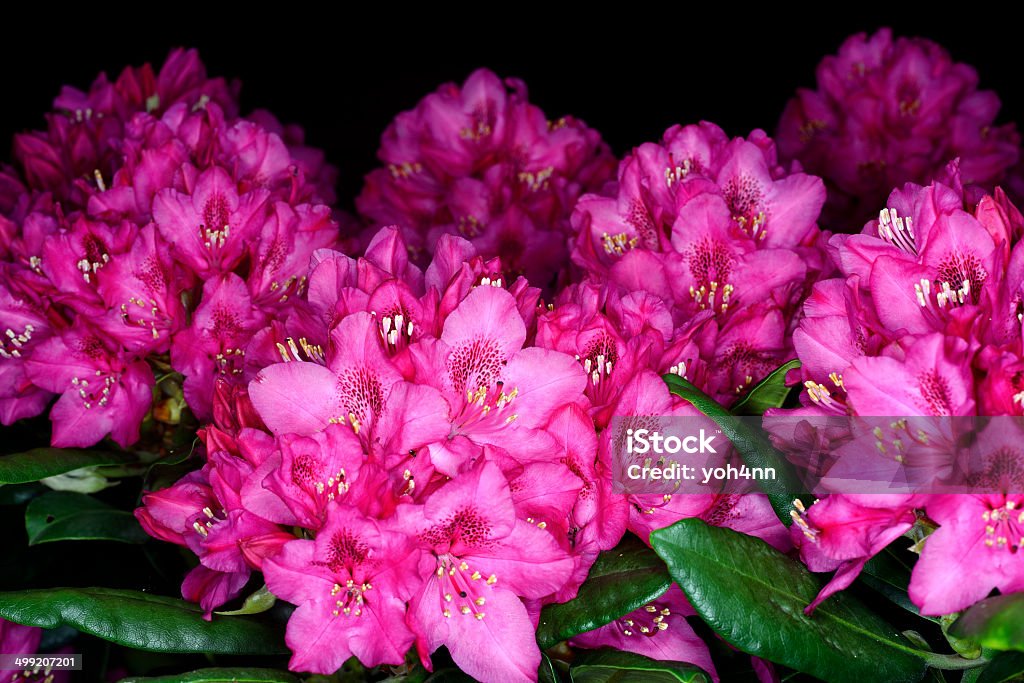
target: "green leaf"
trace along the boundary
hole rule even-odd
[[[586,580],[580,587],[577,597],[565,603],[549,605],[542,610],[537,635],[541,648],[545,649],[572,636],[598,628],[639,608],[663,594],[671,586],[672,580],[662,560],[635,536],[627,535],[617,547],[600,554],[592,567]]]
[[[804,566],[757,539],[728,529],[709,526],[699,519],[687,519],[652,534],[652,544],[703,620],[729,643],[746,652],[829,681],[862,683],[866,681],[919,681],[924,674],[929,654],[914,649],[902,635],[848,594],[837,594],[818,607],[811,617],[804,614],[804,608],[816,597],[822,585]]]
[[[1005,652],[997,655],[981,672],[977,679],[977,683],[1009,683],[1013,681],[1024,681],[1024,654],[1015,652]]]
[[[53,628],[66,624],[88,634],[131,648],[156,652],[264,655],[287,653],[280,629],[251,617],[220,617],[208,622],[203,619],[201,607],[182,600],[128,590],[100,588],[55,588],[15,592],[0,592],[0,617],[23,625]]]
[[[709,678],[699,667],[683,662],[654,660],[634,653],[605,648],[604,649],[579,651],[569,672],[573,683],[709,683]]]
[[[768,498],[773,509],[782,522],[787,525],[792,523],[790,513],[794,496],[804,488],[791,464],[779,453],[763,435],[735,416],[691,383],[674,374],[665,374],[663,378],[672,393],[683,398],[716,423],[731,442],[749,468],[773,468],[776,474],[774,479],[759,479],[758,484]]]
[[[891,546],[870,559],[865,565],[859,579],[868,586],[878,592],[898,606],[915,615],[921,616],[918,609],[909,598],[907,593],[910,579],[910,568],[905,565],[893,551]],[[921,617],[936,623],[940,622],[938,618],[931,617]]]
[[[795,359],[784,364],[773,371],[756,385],[738,402],[732,407],[731,412],[736,415],[761,416],[768,409],[781,407],[794,387],[786,387],[785,382],[786,376],[790,370],[800,367],[801,363]]]
[[[982,646],[998,650],[1024,650],[1024,594],[1018,593],[989,598],[978,603],[967,609],[947,631],[955,637],[973,640]]]
[[[155,677],[132,677],[121,679],[119,683],[269,683],[300,683],[300,679],[288,672],[268,669],[248,668],[208,668],[180,674]]]
[[[226,616],[251,615],[265,612],[273,607],[276,602],[276,598],[268,589],[265,585],[247,597],[240,609],[231,611],[220,611],[215,613],[219,615]]]
[[[35,498],[26,508],[25,525],[30,546],[49,542],[75,540],[101,540],[128,543],[144,543],[149,539],[132,513],[114,508],[85,494],[54,491]]]
[[[538,673],[538,683],[560,683],[560,678],[551,659],[543,651],[541,654],[541,662]]]
[[[19,485],[0,485],[0,506],[18,506],[26,503],[38,495],[48,490],[47,488],[37,483],[33,482]]]
[[[0,457],[0,484],[13,484],[33,482],[89,467],[123,464],[133,461],[133,455],[126,453],[81,450],[75,449],[39,448],[24,452]]]

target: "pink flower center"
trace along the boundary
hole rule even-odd
[[[642,609],[629,614],[615,622],[619,630],[626,636],[653,637],[663,631],[668,630],[670,626],[667,619],[671,614],[671,610],[667,605],[655,601],[647,604]]]
[[[1014,501],[1008,499],[1003,506],[984,511],[981,516],[985,524],[985,536],[984,543],[988,548],[1004,549],[1015,554],[1024,544],[1024,510],[1018,510],[1018,504]]]
[[[0,337],[0,358],[20,358],[22,351],[31,340],[35,327],[31,324],[25,324],[20,333],[16,333],[13,329],[8,328],[4,331],[4,335]]]
[[[709,238],[705,238],[691,246],[685,256],[695,285],[691,285],[689,291],[690,295],[701,310],[709,309],[715,312],[725,313],[728,309],[730,298],[734,291],[734,286],[728,283],[735,261],[732,252],[720,241]]]
[[[217,516],[209,506],[202,509],[202,515],[206,517],[201,517],[193,522],[192,526],[195,532],[204,539],[208,538],[209,533],[214,530],[215,526],[220,522],[225,521],[226,517],[226,511],[221,510],[222,517]]]
[[[352,578],[345,580],[344,586],[339,583],[335,583],[330,592],[331,597],[335,600],[332,616],[337,617],[341,615],[348,616],[361,617],[363,605],[367,603],[366,594],[373,589],[372,583],[366,582],[357,584]]]
[[[437,555],[438,566],[436,571],[439,587],[439,607],[444,618],[455,616],[472,616],[478,620],[483,620],[487,614],[483,609],[486,603],[485,591],[497,583],[497,576],[492,574],[485,579],[480,571],[475,570],[464,560],[451,554]]]
[[[950,415],[952,412],[949,382],[935,371],[928,371],[918,376],[919,389],[924,407],[932,415]]]
[[[344,467],[326,477],[324,464],[312,456],[304,454],[293,459],[291,471],[293,483],[326,505],[327,501],[332,501],[348,492],[350,485],[347,481]]]
[[[385,347],[389,354],[393,354],[412,343],[415,329],[415,322],[410,314],[402,308],[398,308],[382,317],[380,324],[380,334]]]
[[[517,387],[508,392],[504,391],[504,383],[498,380],[493,387],[479,386],[476,391],[466,390],[466,403],[458,415],[452,420],[458,431],[466,431],[474,427],[490,426],[504,427],[519,418],[517,413],[504,414],[504,410],[512,404],[518,396],[519,392]]]
[[[488,387],[498,379],[505,359],[497,342],[479,337],[469,342],[465,343],[453,350],[448,360],[449,378],[457,392],[474,392],[483,387]]]
[[[204,204],[203,215],[204,223],[199,226],[199,234],[205,246],[210,249],[223,247],[230,235],[229,214],[227,202],[223,195],[217,193]]]
[[[581,355],[577,355],[576,359],[580,362],[591,381],[591,388],[596,388],[604,378],[611,376],[613,368],[618,359],[618,354],[614,340],[608,335],[602,332],[596,338],[591,340]]]
[[[878,236],[889,243],[907,253],[916,256],[918,251],[911,217],[900,217],[894,208],[886,208],[881,211],[879,215]]]
[[[100,238],[91,233],[86,233],[82,239],[82,245],[84,252],[84,257],[77,262],[76,266],[82,273],[83,278],[86,283],[90,283],[93,275],[104,265],[110,261],[110,256],[106,247]]]
[[[723,193],[733,219],[741,230],[751,238],[764,239],[766,235],[764,227],[767,218],[766,211],[762,208],[764,204],[764,196],[761,186],[755,178],[748,174],[741,174],[730,179],[723,188]]]

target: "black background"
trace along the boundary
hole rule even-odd
[[[814,85],[814,68],[823,55],[834,53],[847,35],[890,25],[901,35],[920,35],[944,44],[956,59],[977,67],[983,88],[996,90],[1004,102],[999,121],[1021,121],[1024,105],[1019,83],[1022,62],[1019,26],[1002,14],[965,5],[946,12],[934,5],[893,5],[891,11],[849,10],[840,3],[801,7],[778,3],[758,11],[723,4],[714,15],[685,8],[624,16],[618,13],[631,6],[551,16],[549,5],[502,5],[469,7],[445,16],[395,7],[357,19],[329,19],[301,2],[263,10],[213,3],[201,8],[162,3],[155,14],[139,17],[140,8],[119,10],[103,4],[71,20],[59,10],[61,26],[52,25],[55,18],[9,22],[0,43],[0,158],[8,159],[11,133],[43,125],[42,115],[63,83],[85,88],[102,69],[113,78],[126,64],[161,63],[171,46],[197,46],[210,74],[242,79],[243,110],[270,108],[282,121],[302,123],[310,144],[321,147],[340,170],[339,197],[348,206],[373,162],[379,139],[390,118],[445,81],[460,81],[478,65],[527,80],[532,99],[552,118],[571,112],[599,130],[618,155],[644,141],[657,139],[669,125],[708,119],[739,136],[758,126],[772,132],[785,103],[797,87]]]

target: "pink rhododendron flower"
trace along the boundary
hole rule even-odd
[[[25,364],[28,377],[40,389],[62,395],[53,408],[51,415],[54,425],[52,444],[59,447],[92,445],[108,434],[120,445],[126,447],[138,440],[140,424],[149,406],[154,380],[151,369],[143,362],[125,353],[105,340],[101,333],[83,322],[39,344]]]
[[[573,646],[593,649],[608,647],[635,653],[657,660],[682,661],[694,664],[710,674],[715,681],[719,680],[707,646],[693,631],[685,618],[696,614],[680,588],[673,584],[666,593],[644,606],[600,628],[574,636],[568,643]]]
[[[548,288],[564,266],[569,214],[581,193],[598,189],[609,177],[615,160],[596,132],[570,117],[549,121],[539,109],[528,102],[525,83],[515,79],[501,80],[491,72],[481,68],[470,75],[463,85],[447,84],[421,100],[415,109],[399,114],[384,134],[379,156],[385,166],[370,173],[356,206],[375,226],[399,224],[411,250],[424,262],[435,249],[441,234],[458,234],[470,240],[484,257],[499,256],[510,272],[526,274],[535,285]]]
[[[1014,124],[994,125],[1001,105],[995,92],[978,90],[978,74],[970,66],[954,62],[945,48],[921,38],[895,38],[887,27],[872,35],[860,34],[847,38],[837,55],[826,57],[817,68],[815,89],[801,89],[789,103],[781,119],[778,132],[779,149],[784,159],[799,160],[809,171],[823,177],[829,185],[829,200],[825,217],[826,227],[854,231],[874,213],[890,189],[906,182],[926,183],[954,158],[961,158],[964,182],[990,191],[1018,161],[1020,139]]]
[[[915,566],[909,590],[910,597],[925,615],[939,615],[957,612],[986,597],[995,589],[1005,594],[1024,590],[1024,571],[1018,554],[1024,537],[1024,495],[960,495],[933,495],[925,500],[924,507],[930,519],[938,523],[940,527],[926,539],[920,559]]]
[[[494,464],[481,464],[436,491],[420,510],[410,511],[420,542],[428,552],[420,566],[427,581],[410,605],[409,624],[417,636],[417,648],[426,667],[430,668],[428,654],[444,644],[460,668],[475,677],[486,680],[534,680],[540,661],[534,626],[518,596],[536,598],[555,592],[571,575],[573,562],[547,532],[517,518],[506,479]]]
[[[288,622],[286,640],[293,652],[290,667],[298,671],[332,674],[353,654],[366,666],[403,663],[406,652],[413,642],[414,636],[405,623],[406,604],[420,585],[415,572],[419,551],[405,534],[393,531],[351,508],[334,505],[314,540],[295,540],[288,543],[276,557],[267,561],[264,568],[268,588],[276,595],[299,606]]]

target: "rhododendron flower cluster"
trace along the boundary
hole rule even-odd
[[[810,285],[830,266],[822,248],[823,236],[816,223],[826,193],[821,180],[795,169],[788,171],[778,164],[774,143],[760,130],[745,138],[729,138],[718,126],[706,123],[669,128],[660,143],[645,143],[626,156],[619,166],[618,181],[606,194],[589,194],[580,199],[572,218],[576,236],[571,259],[591,277],[630,292],[644,292],[665,301],[667,308],[659,324],[678,328],[702,322],[700,331],[686,332],[693,341],[690,349],[679,348],[661,372],[674,368],[724,404],[730,404],[793,354],[790,339],[795,314]]]
[[[463,238],[441,237],[435,257],[424,273],[410,263],[398,230],[386,229],[377,234],[362,260],[325,250],[317,251],[306,297],[288,314],[256,335],[247,354],[248,391],[220,382],[213,424],[204,430],[208,464],[172,487],[147,494],[137,515],[152,535],[189,547],[202,561],[186,580],[182,593],[211,610],[239,593],[253,569],[263,571],[270,592],[298,605],[287,632],[295,669],[330,674],[353,654],[366,665],[401,664],[413,644],[428,668],[430,654],[444,644],[462,669],[483,680],[534,679],[540,659],[534,635],[536,610],[547,601],[571,599],[599,551],[615,545],[624,532],[624,500],[617,523],[601,531],[603,488],[595,472],[594,425],[586,413],[588,376],[574,356],[532,345],[539,292],[524,280],[504,281],[501,262],[483,260]]]
[[[502,79],[484,68],[473,72],[461,87],[449,82],[421,100],[415,109],[399,114],[383,135],[379,156],[385,166],[370,173],[356,203],[359,210],[374,226],[398,224],[417,261],[425,264],[443,234],[459,235],[471,241],[484,257],[500,256],[509,272],[524,274],[536,285],[546,289],[565,268],[570,215],[580,194],[598,189],[611,177],[615,160],[597,132],[570,116],[552,120],[528,100],[525,83],[517,79]]]
[[[844,277],[819,282],[805,305],[805,315],[793,336],[804,382],[803,407],[781,415],[895,416],[890,429],[877,428],[879,458],[895,459],[909,467],[940,452],[956,435],[899,416],[1022,415],[1022,284],[1024,218],[999,189],[976,204],[966,201],[958,163],[951,163],[940,178],[925,187],[910,183],[894,191],[878,219],[867,223],[862,234],[834,237],[829,244]],[[821,571],[839,570],[816,602],[851,583],[866,561],[921,520],[937,530],[926,539],[910,585],[910,597],[926,615],[940,615],[962,610],[997,589],[1005,593],[1024,589],[1024,570],[1017,556],[1024,528],[1020,513],[1022,475],[1019,427],[994,421],[986,434],[999,430],[969,476],[978,494],[932,495],[833,495],[805,510],[795,511],[794,535],[810,568]]]
[[[811,172],[823,177],[829,185],[829,199],[824,218],[826,228],[856,231],[880,205],[891,189],[906,182],[927,183],[953,158],[960,158],[963,183],[991,191],[1018,161],[1020,138],[1014,124],[996,125],[1000,102],[995,92],[978,90],[978,75],[971,66],[955,62],[943,47],[921,38],[894,38],[890,29],[882,29],[872,35],[860,34],[848,38],[836,55],[824,58],[817,69],[817,90],[801,89],[784,110],[778,129],[779,150],[785,159],[798,160]]]
[[[54,446],[89,446],[108,435],[124,447],[135,442],[155,396],[165,398],[156,381],[174,370],[184,375],[184,399],[198,418],[209,418],[214,378],[241,375],[248,339],[272,317],[279,315],[303,289],[309,258],[315,249],[336,244],[339,232],[328,207],[332,170],[293,131],[284,129],[265,113],[250,119],[237,118],[234,97],[222,80],[208,80],[195,52],[173,52],[157,77],[149,67],[127,70],[112,84],[102,75],[87,93],[66,89],[57,100],[46,131],[19,136],[15,151],[24,185],[0,222],[5,241],[0,251],[0,304],[6,329],[0,350],[0,416],[5,424],[42,412],[55,395],[59,397],[51,412]],[[179,388],[177,403],[153,414],[174,423],[182,406]]]

